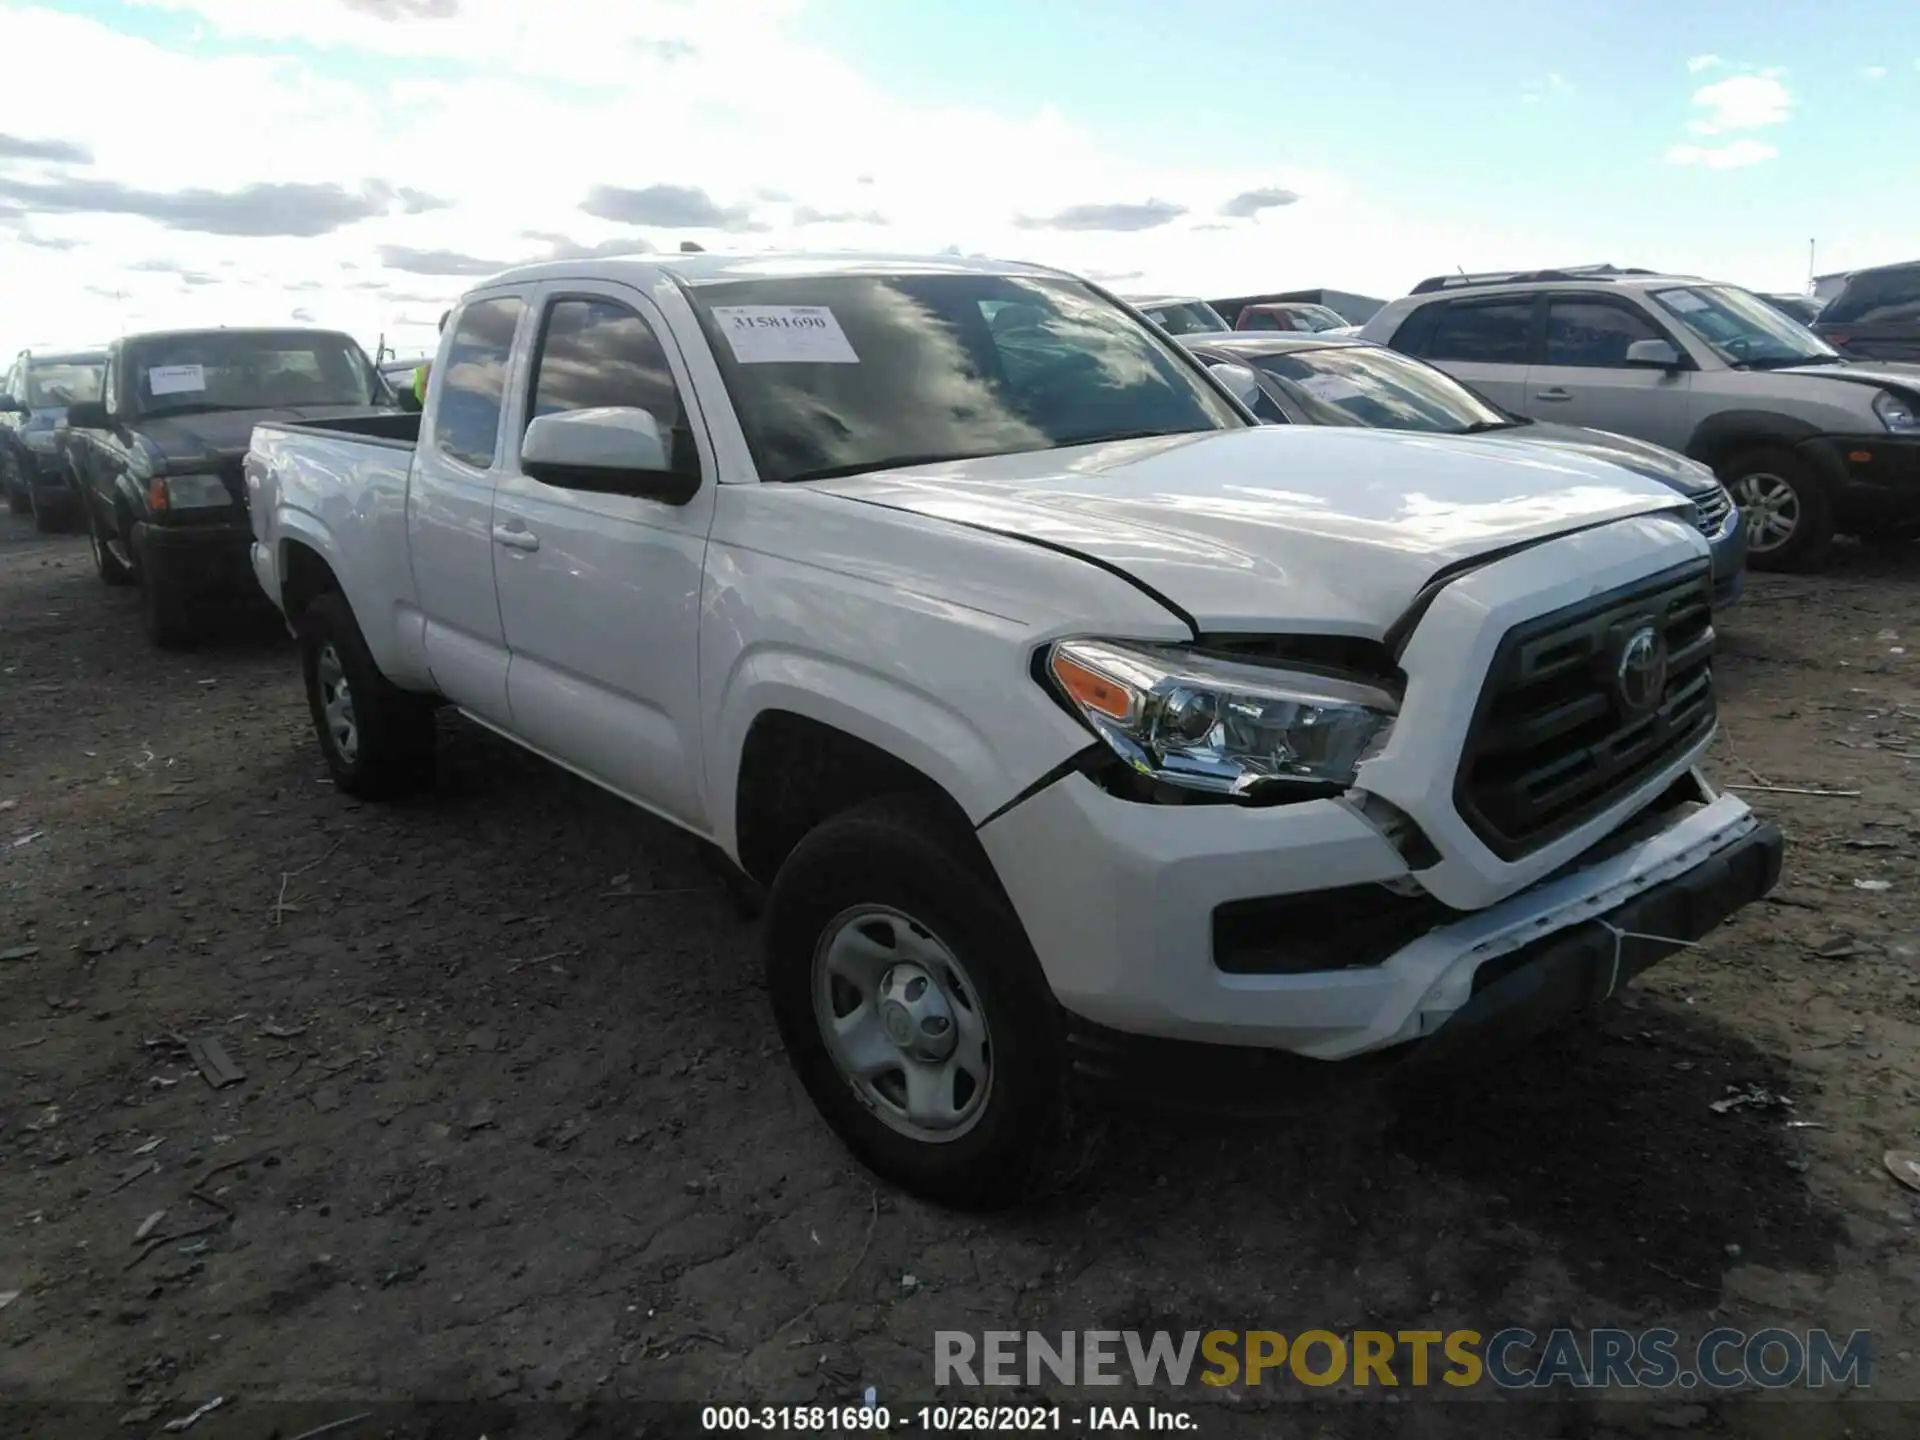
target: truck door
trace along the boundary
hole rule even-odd
[[[449,322],[452,334],[433,370],[408,496],[409,549],[416,593],[424,618],[423,645],[435,685],[451,702],[503,728],[511,723],[507,692],[508,654],[495,587],[494,499],[501,454],[507,396],[506,383],[516,335],[529,307],[521,294],[505,293],[470,299]]]
[[[557,282],[542,293],[525,410],[515,421],[495,498],[493,525],[499,604],[511,658],[507,684],[516,735],[642,805],[702,832],[710,831],[703,786],[698,645],[706,544],[715,506],[716,464],[692,405],[689,375],[663,316],[641,293],[613,283]],[[518,441],[534,418],[564,411],[610,406],[645,408],[684,457],[697,454],[703,482],[684,505],[639,495],[578,490],[530,479],[518,469]]]

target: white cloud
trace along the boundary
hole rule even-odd
[[[1675,144],[1668,149],[1665,157],[1669,163],[1684,165],[1698,165],[1711,169],[1724,169],[1744,167],[1777,158],[1778,148],[1766,142],[1747,138],[1716,146],[1704,146],[1692,144]]]
[[[1558,72],[1549,72],[1542,80],[1530,81],[1523,89],[1521,97],[1522,103],[1537,104],[1551,95],[1568,95],[1574,93],[1576,87]]]
[[[1721,66],[1726,63],[1718,56],[1714,54],[1703,54],[1692,57],[1685,63],[1689,73],[1697,73],[1704,70]]]
[[[1867,80],[1879,80],[1885,78],[1888,73],[1886,66],[1866,66],[1862,73]]]
[[[1699,135],[1713,135],[1780,124],[1791,118],[1794,100],[1776,70],[1737,76],[1699,88],[1692,97],[1692,105],[1705,113],[1689,123],[1688,129]]]

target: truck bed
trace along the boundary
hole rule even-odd
[[[422,416],[417,412],[387,412],[355,416],[344,416],[318,420],[275,422],[256,429],[283,429],[297,434],[302,432],[337,435],[357,440],[374,442],[384,446],[411,449],[417,445]]]

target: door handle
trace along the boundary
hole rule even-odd
[[[529,552],[538,550],[540,543],[537,536],[523,529],[518,530],[510,529],[504,526],[495,526],[492,531],[493,537],[496,542],[509,548]]]
[[[1554,387],[1536,393],[1534,399],[1546,401],[1567,401],[1573,398],[1572,394],[1563,387]]]

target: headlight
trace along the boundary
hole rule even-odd
[[[54,432],[48,430],[24,431],[21,438],[28,448],[39,453],[46,454],[54,453],[57,447],[57,439]]]
[[[219,475],[197,474],[168,477],[163,482],[166,493],[168,509],[181,509],[227,507],[236,503]]]
[[[1873,408],[1888,431],[1898,433],[1920,433],[1920,417],[1909,402],[1892,392],[1882,391],[1877,394],[1873,402]]]
[[[1291,789],[1342,788],[1351,784],[1357,767],[1386,736],[1399,706],[1396,697],[1368,683],[1205,656],[1176,648],[1093,640],[1058,641],[1047,653],[1048,672],[1062,694],[1130,768],[1144,776],[1185,789],[1235,797],[1268,798]]]

